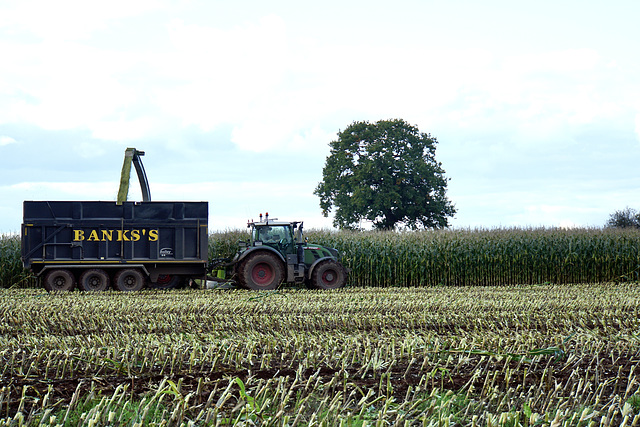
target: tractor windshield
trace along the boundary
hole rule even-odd
[[[260,226],[254,228],[254,235],[253,237],[254,241],[260,241],[265,244],[278,244],[282,247],[288,247],[293,243],[291,229],[289,225],[276,225],[272,226]]]

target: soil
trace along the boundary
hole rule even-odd
[[[414,391],[422,379],[422,391],[427,393],[433,388],[458,392],[469,390],[478,393],[482,390],[487,377],[495,378],[494,384],[499,388],[506,388],[504,373],[505,362],[511,371],[511,378],[524,378],[523,387],[539,387],[543,384],[549,384],[549,392],[553,391],[556,384],[565,384],[576,371],[590,378],[591,382],[606,383],[604,395],[609,396],[624,392],[630,380],[636,376],[630,372],[639,364],[640,360],[635,358],[619,358],[614,361],[607,354],[583,356],[569,365],[566,360],[549,357],[547,363],[530,364],[515,360],[507,361],[476,355],[469,355],[468,361],[455,371],[437,371],[433,374],[421,371],[419,365],[408,366],[408,361],[399,361],[390,368],[375,372],[369,371],[363,376],[361,367],[355,366],[346,370],[348,388],[379,389],[381,375],[389,376],[393,388],[392,393],[397,401],[404,401],[410,386]],[[206,367],[202,373],[192,371],[169,376],[150,373],[136,376],[124,376],[120,375],[47,380],[20,377],[0,378],[2,384],[11,391],[10,398],[0,404],[0,418],[16,416],[23,391],[29,397],[22,411],[26,414],[41,407],[41,400],[51,388],[49,402],[62,409],[67,407],[76,391],[80,388],[80,396],[86,396],[92,388],[97,394],[110,395],[120,384],[125,384],[134,399],[156,391],[162,380],[168,378],[175,382],[181,381],[181,391],[183,395],[197,392],[200,383],[199,394],[191,401],[200,402],[207,401],[212,391],[217,390],[221,393],[229,383],[229,378],[238,377],[246,383],[248,378],[265,379],[284,377],[295,378],[297,370],[289,368],[283,369],[264,369],[222,370],[211,373]],[[318,384],[328,384],[341,369],[320,366],[302,370],[303,381],[298,382],[304,387],[304,381],[315,375],[319,377]],[[480,362],[484,364],[481,375],[472,376]],[[427,374],[429,379],[425,385],[423,377]],[[388,391],[379,390],[383,395]]]

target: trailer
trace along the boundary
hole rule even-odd
[[[156,288],[175,288],[189,278],[204,278],[207,272],[208,252],[208,202],[129,202],[77,201],[25,201],[23,206],[24,222],[22,226],[22,257],[24,266],[41,278],[46,290],[69,290],[75,287],[87,291],[105,290],[111,286],[121,291],[133,291],[141,289],[146,285]]]

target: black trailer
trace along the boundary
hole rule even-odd
[[[30,269],[39,277],[47,290],[69,290],[77,286],[82,290],[103,290],[112,286],[116,289],[125,291],[138,290],[146,285],[158,288],[173,288],[188,278],[205,278],[208,258],[208,202],[126,202],[121,203],[97,201],[25,201],[23,206],[24,220],[22,226],[22,259],[25,267]]]

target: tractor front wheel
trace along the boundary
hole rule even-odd
[[[311,287],[319,289],[327,290],[340,288],[344,286],[346,282],[346,271],[342,265],[338,262],[329,260],[320,263],[315,267],[311,275],[310,281]]]
[[[238,270],[239,276],[239,281],[241,285],[249,289],[256,290],[272,290],[276,289],[284,279],[284,269],[283,264],[279,258],[274,254],[266,252],[260,252],[248,256],[243,262]]]

